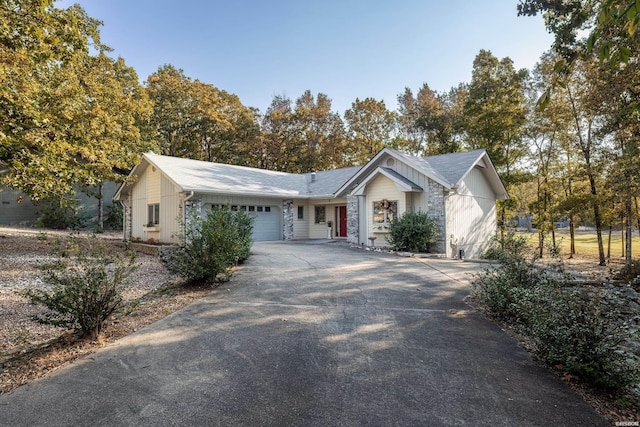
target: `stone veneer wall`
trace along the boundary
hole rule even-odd
[[[282,205],[283,219],[283,234],[284,240],[293,240],[294,236],[294,207],[293,200],[284,200]]]
[[[427,191],[428,191],[427,213],[429,216],[437,218],[438,222],[439,234],[436,241],[435,246],[431,251],[438,253],[445,253],[445,240],[446,236],[445,221],[445,211],[444,188],[443,186],[430,179],[429,178]]]
[[[358,196],[347,195],[347,242],[358,245],[359,240],[359,224],[358,201]]]

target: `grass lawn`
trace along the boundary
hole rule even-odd
[[[575,247],[577,256],[597,257],[598,253],[597,236],[595,230],[586,231],[580,230],[575,232]],[[622,245],[622,238],[619,230],[614,230],[611,236],[611,258],[623,258]],[[568,257],[570,249],[570,237],[568,229],[556,230],[556,242],[560,242],[561,251],[564,257]],[[635,232],[632,241],[633,258],[640,258],[640,237]],[[519,233],[527,238],[531,247],[536,248],[538,244],[538,235],[535,229],[532,233],[526,232]],[[602,233],[604,250],[606,257],[608,244],[608,229]],[[551,235],[545,236],[545,242],[551,243]]]

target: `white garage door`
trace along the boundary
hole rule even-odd
[[[280,210],[274,206],[259,206],[249,207],[249,212],[247,213],[255,218],[254,225],[254,231],[252,237],[254,241],[266,241],[281,240],[281,235]]]

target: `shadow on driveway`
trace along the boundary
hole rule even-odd
[[[54,374],[0,397],[0,425],[186,425],[254,426],[435,426],[558,425],[603,426],[608,424],[555,376],[532,360],[509,336],[464,303],[463,299],[470,291],[470,274],[482,266],[443,260],[403,258],[330,244],[314,245],[275,242],[254,244],[254,254],[230,282],[222,285],[207,297],[166,318]]]

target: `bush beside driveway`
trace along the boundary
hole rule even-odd
[[[3,424],[91,424],[311,425],[608,425],[604,420],[550,372],[532,360],[510,337],[463,302],[470,289],[469,277],[463,270],[477,265],[438,260],[421,260],[327,245],[275,242],[254,244],[254,254],[232,280],[198,302],[49,377],[0,398]],[[49,415],[42,421],[28,408],[39,407]]]

